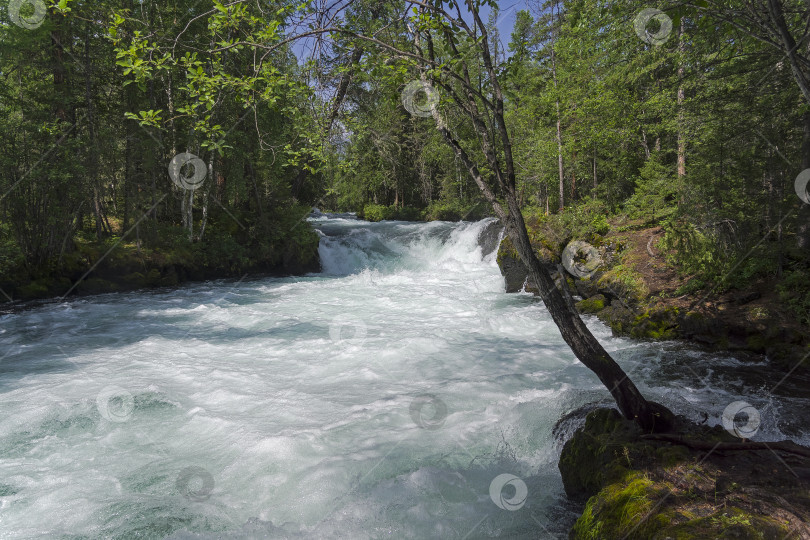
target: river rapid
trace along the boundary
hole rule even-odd
[[[610,403],[606,389],[570,352],[540,301],[528,294],[507,295],[494,256],[498,236],[490,221],[453,223],[364,222],[351,215],[315,214],[309,218],[321,236],[322,273],[296,278],[245,278],[149,292],[104,295],[42,305],[0,315],[0,538],[352,538],[564,538],[579,509],[566,501],[557,467],[561,444],[575,424],[553,432],[554,424],[567,413],[590,402]],[[760,440],[792,439],[807,443],[809,431],[799,412],[808,410],[807,400],[795,396],[803,383],[787,380],[775,396],[768,391],[780,378],[763,375],[762,364],[704,352],[680,343],[649,343],[614,337],[596,318],[588,318],[588,326],[648,396],[697,421],[719,424],[723,409],[734,400],[747,400],[761,412]]]

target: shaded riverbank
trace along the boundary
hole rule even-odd
[[[654,245],[662,233],[661,227],[618,232],[614,230],[590,239],[600,259],[598,267],[582,276],[563,272],[567,288],[581,313],[595,315],[618,335],[642,339],[667,340],[682,339],[714,351],[727,351],[754,355],[753,360],[760,360],[763,355],[775,369],[787,372],[793,369],[810,370],[810,328],[800,322],[785,303],[772,282],[759,281],[744,289],[714,293],[704,290],[680,294],[684,281]],[[507,238],[499,247],[498,262],[505,279],[507,292],[537,292],[527,280],[527,272]],[[530,234],[541,259],[558,283],[562,283],[559,273],[562,250],[568,244],[547,228],[535,225]]]
[[[230,234],[208,233],[202,241],[190,242],[183,231],[178,228],[166,229],[147,243],[129,238],[114,237],[102,242],[75,239],[58,260],[38,268],[30,267],[22,263],[6,269],[0,278],[0,306],[8,306],[15,302],[100,294],[177,286],[186,283],[227,278],[242,278],[246,275],[261,276],[277,276],[300,275],[321,270],[318,252],[319,237],[307,222],[299,220],[277,226],[273,233],[258,237],[258,231]]]

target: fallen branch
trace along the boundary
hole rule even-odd
[[[665,434],[649,434],[640,436],[642,439],[663,441],[681,445],[698,450],[744,451],[751,450],[762,450],[781,451],[805,457],[810,458],[810,448],[803,447],[790,441],[768,442],[742,442],[736,443],[728,442],[714,443],[689,439],[679,435]]]

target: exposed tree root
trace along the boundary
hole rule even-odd
[[[805,457],[810,458],[810,449],[789,441],[770,442],[766,443],[749,441],[736,443],[732,442],[724,442],[712,443],[704,441],[694,440],[678,435],[668,434],[647,434],[641,436],[642,439],[663,441],[681,445],[698,450],[744,451],[754,450],[756,451],[760,450],[781,451]]]

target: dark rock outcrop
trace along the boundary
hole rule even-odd
[[[504,228],[498,220],[494,220],[485,227],[480,233],[478,239],[478,244],[482,250],[482,255],[486,256],[492,253],[499,248],[499,244]]]
[[[697,450],[686,445],[645,438],[635,423],[625,419],[614,409],[596,409],[587,414],[584,425],[565,443],[560,457],[559,466],[566,494],[574,501],[587,502],[569,537],[573,539],[612,538],[649,539],[683,538],[688,539],[717,538],[804,538],[809,534],[810,500],[807,495],[810,479],[790,472],[804,466],[808,458],[778,456],[770,451],[713,451]],[[720,427],[696,426],[678,418],[678,430],[686,440],[716,448],[716,444],[739,441]],[[783,465],[785,458],[794,461],[791,469]]]

